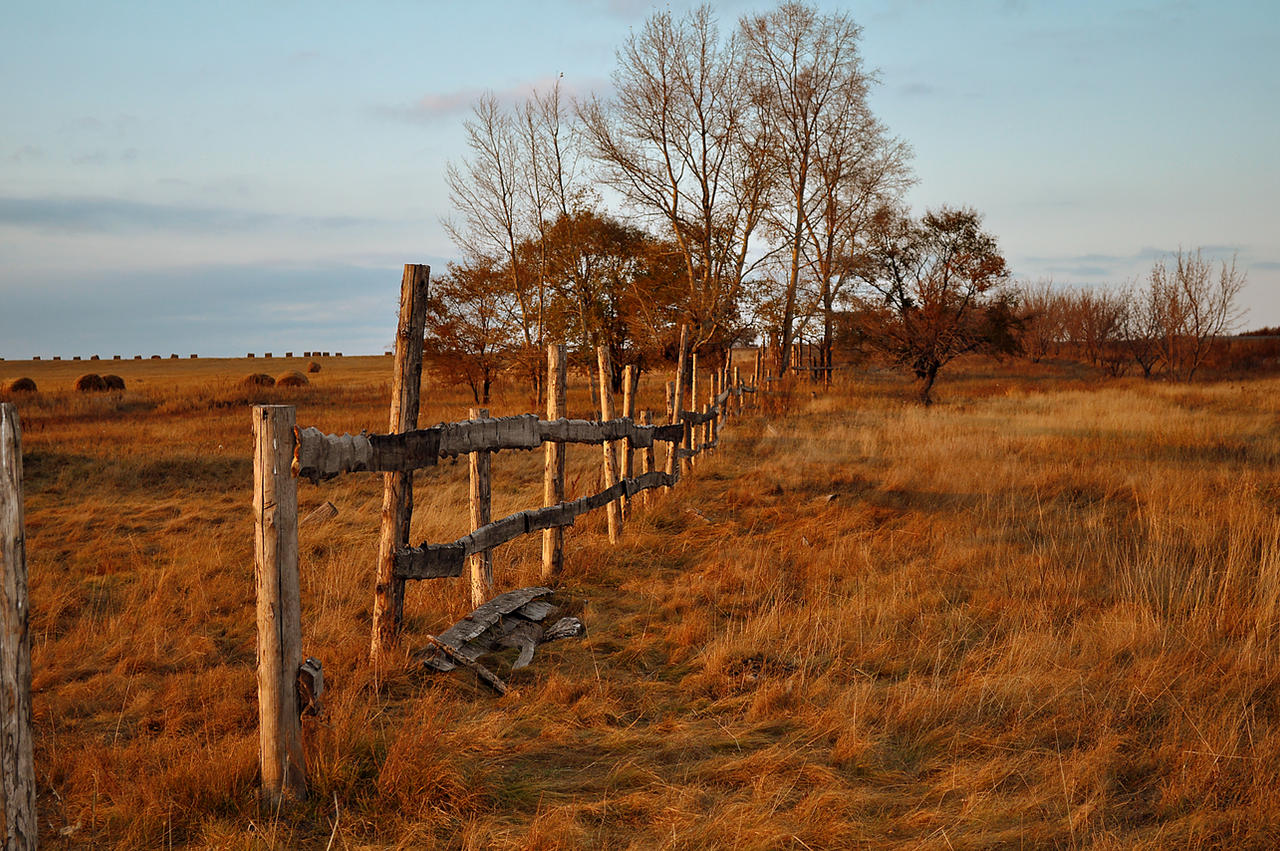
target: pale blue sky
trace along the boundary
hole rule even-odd
[[[441,269],[454,252],[438,221],[449,214],[444,163],[461,155],[461,123],[474,97],[485,89],[518,97],[561,73],[570,94],[606,90],[617,46],[653,9],[639,0],[523,3],[95,2],[4,2],[0,68],[0,356],[199,353],[207,355],[310,349],[380,352],[392,338],[401,266],[424,261]],[[865,62],[881,73],[872,106],[892,131],[913,145],[919,183],[909,196],[917,211],[943,203],[973,205],[983,212],[1018,276],[1072,284],[1120,283],[1142,273],[1164,251],[1202,246],[1218,257],[1236,252],[1249,275],[1246,326],[1280,325],[1280,108],[1280,11],[1270,2],[1082,2],[878,0],[821,5],[846,10],[862,25]],[[766,3],[717,3],[723,27]]]

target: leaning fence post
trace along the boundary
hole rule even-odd
[[[491,453],[485,449],[469,453],[470,517],[473,531],[491,522]],[[478,608],[491,598],[494,585],[492,551],[487,548],[468,557],[472,608]],[[473,420],[489,418],[489,409],[473,408],[469,412],[469,418]]]
[[[394,577],[396,551],[408,545],[413,504],[412,491],[412,472],[386,472],[384,476],[384,494],[376,578],[370,657],[376,663],[397,640],[403,612],[404,580]],[[389,433],[394,434],[416,429],[418,421],[425,322],[430,272],[430,266],[405,264],[402,281],[400,311],[396,337]]]
[[[602,423],[614,419],[613,397],[610,383],[612,374],[609,352],[605,346],[597,346],[597,355],[599,378],[599,392]],[[602,445],[603,449],[605,488],[612,487],[618,480],[618,470],[615,445],[611,441],[605,440]],[[610,542],[616,544],[621,534],[620,500],[614,500],[607,504],[607,521]]]
[[[547,350],[547,420],[556,420],[565,417],[566,399],[566,348],[564,344],[549,344]],[[565,446],[552,440],[545,444],[544,501],[545,506],[557,505],[565,500]],[[552,527],[543,532],[543,580],[548,582],[563,570],[564,527]]]
[[[254,458],[255,572],[257,591],[257,639],[260,752],[263,801],[276,808],[284,797],[302,799],[307,793],[296,681],[302,663],[297,523],[297,490],[291,467],[294,452],[296,419],[294,406],[262,405],[253,407]]]
[[[37,821],[31,717],[31,680],[28,593],[22,477],[21,432],[16,405],[0,402],[0,569],[3,573],[3,610],[0,614],[0,697],[4,711],[0,718],[0,832],[6,849],[34,849],[37,845]]]

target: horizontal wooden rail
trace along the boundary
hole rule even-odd
[[[682,422],[692,426],[703,425],[713,420],[718,414],[718,408],[714,408],[704,412],[681,411],[680,418]]]
[[[656,441],[677,442],[682,438],[682,425],[642,426],[625,417],[602,422],[570,419],[540,420],[534,413],[511,417],[480,419],[439,425],[398,434],[327,435],[315,428],[299,429],[293,466],[296,475],[316,481],[348,472],[402,472],[434,466],[440,457],[452,457],[477,451],[532,450],[547,442],[594,444],[627,439],[637,448],[648,448]]]
[[[502,544],[528,533],[556,527],[573,525],[576,516],[604,507],[615,500],[657,487],[674,486],[679,480],[679,473],[651,472],[633,478],[625,479],[596,494],[541,509],[521,511],[486,525],[451,543],[404,548],[397,552],[395,576],[404,579],[424,579],[460,576],[467,556]]]

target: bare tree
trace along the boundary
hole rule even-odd
[[[836,123],[831,134],[821,140],[817,160],[815,197],[805,224],[808,235],[807,262],[817,286],[817,300],[822,316],[821,362],[826,380],[830,382],[837,306],[849,283],[856,279],[855,268],[874,210],[898,202],[911,181],[908,164],[910,149],[905,143],[887,137],[885,129],[867,111],[850,109],[843,122]]]
[[[1024,330],[1023,335],[1024,354],[1035,363],[1052,355],[1056,355],[1066,335],[1068,300],[1066,296],[1055,288],[1051,278],[1019,284],[1017,288],[1018,301],[1023,313]]]
[[[743,18],[739,24],[753,93],[769,132],[775,196],[768,223],[789,255],[782,309],[780,371],[788,368],[807,245],[815,238],[824,307],[833,302],[829,290],[836,256],[834,238],[842,232],[849,211],[831,203],[846,197],[846,183],[857,164],[867,165],[872,150],[882,147],[883,133],[871,118],[865,100],[870,79],[864,71],[857,45],[861,30],[846,13],[819,14],[813,7],[788,1],[770,13]],[[822,236],[814,237],[815,220],[831,215],[824,228],[829,242],[824,251]]]
[[[1099,288],[1078,290],[1067,297],[1065,305],[1065,334],[1081,358],[1091,364],[1104,367],[1114,374],[1120,373],[1124,359],[1116,357],[1128,327],[1129,300],[1122,294]]]
[[[1172,269],[1162,260],[1156,261],[1148,277],[1149,295],[1159,318],[1161,328],[1157,348],[1171,376],[1176,379],[1191,380],[1202,364],[1215,338],[1234,329],[1243,314],[1235,303],[1246,282],[1246,273],[1237,269],[1235,258],[1221,262],[1215,276],[1213,261],[1204,259],[1200,250],[1185,253],[1179,250],[1173,258]]]
[[[492,93],[482,96],[473,107],[473,116],[464,123],[471,157],[447,165],[446,178],[453,207],[461,214],[462,222],[445,221],[445,227],[457,245],[471,258],[500,258],[507,275],[507,291],[514,298],[519,310],[519,331],[523,343],[519,357],[536,395],[541,393],[541,368],[533,353],[540,353],[542,308],[537,288],[528,287],[529,275],[517,248],[525,237],[534,214],[530,212],[527,193],[520,188],[526,172],[518,132],[513,118]]]
[[[694,347],[702,345],[733,324],[752,241],[764,211],[767,145],[748,96],[734,38],[722,42],[711,7],[701,6],[676,20],[669,11],[656,14],[620,48],[614,78],[615,96],[607,103],[595,98],[579,106],[579,115],[590,149],[600,165],[602,176],[636,212],[662,222],[670,231],[684,262],[688,291],[687,308],[694,331]]]
[[[1126,289],[1124,297],[1129,304],[1123,336],[1127,342],[1130,355],[1142,371],[1144,378],[1151,378],[1155,370],[1163,361],[1160,342],[1162,337],[1163,307],[1157,291],[1153,287],[1141,288],[1134,284]]]

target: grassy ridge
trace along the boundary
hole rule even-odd
[[[610,549],[598,517],[570,530],[564,606],[588,625],[586,638],[546,647],[499,700],[461,674],[432,678],[401,670],[378,682],[366,661],[381,482],[371,475],[300,488],[303,512],[330,499],[342,513],[301,533],[304,652],[322,658],[330,688],[327,716],[306,726],[312,799],[292,815],[260,815],[254,802],[256,758],[248,394],[231,380],[262,361],[147,364],[124,396],[84,398],[54,390],[20,406],[25,432],[37,759],[42,834],[48,846],[326,847],[353,847],[566,848],[1273,847],[1278,839],[1280,581],[1275,380],[1183,387],[1123,381],[1090,388],[1067,376],[972,372],[947,385],[942,404],[922,410],[894,378],[875,377],[734,425],[719,453],[629,526],[624,545]],[[337,431],[385,427],[387,359],[328,362],[308,389],[259,394],[299,405],[299,422]],[[414,539],[445,540],[465,531],[465,463],[419,475]],[[407,650],[466,612],[463,582],[448,579],[409,589]],[[495,458],[495,516],[541,502],[541,453],[510,453]],[[504,588],[536,580],[539,542],[534,536],[496,551],[497,577]],[[599,449],[570,449],[571,496],[594,489]],[[462,418],[469,400],[428,387],[423,422]],[[496,415],[531,409],[515,392],[489,406]],[[579,378],[569,413],[591,410]],[[661,407],[655,381],[641,404]]]

